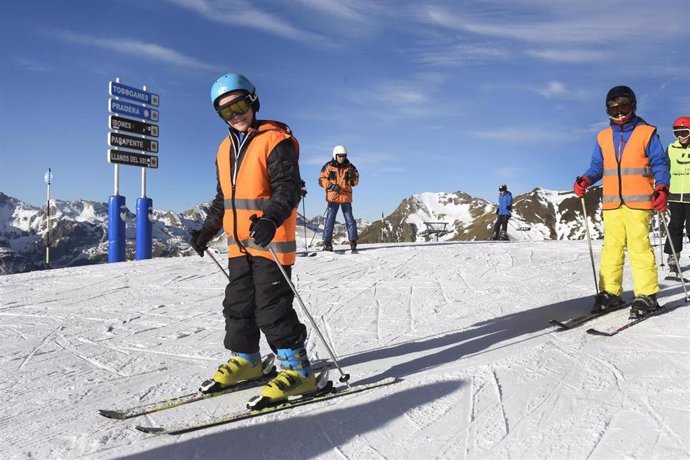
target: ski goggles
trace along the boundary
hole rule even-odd
[[[217,112],[221,118],[229,122],[233,117],[243,115],[249,111],[255,98],[255,96],[253,99],[251,94],[249,94],[230,101],[218,107]]]
[[[609,116],[616,117],[622,115],[626,115],[632,112],[632,104],[628,102],[623,102],[608,106],[607,107],[607,113]]]
[[[690,135],[690,128],[682,127],[674,127],[673,132],[674,136],[678,139],[682,141],[687,140]]]

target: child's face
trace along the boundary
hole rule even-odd
[[[230,120],[226,120],[231,127],[241,132],[246,133],[253,121],[254,117],[253,108],[242,114],[235,114]],[[229,93],[219,100],[218,105],[220,107],[229,102],[245,94],[241,91],[235,91],[230,93]]]

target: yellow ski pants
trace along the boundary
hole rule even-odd
[[[600,263],[600,289],[616,295],[621,295],[623,291],[622,282],[626,247],[629,255],[633,281],[634,296],[656,294],[659,290],[657,268],[655,255],[649,239],[649,225],[652,211],[631,209],[623,205],[619,209],[603,211],[604,231],[604,240]]]

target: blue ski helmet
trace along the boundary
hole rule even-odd
[[[256,95],[256,91],[255,87],[248,78],[241,74],[237,73],[230,73],[222,76],[217,79],[212,86],[211,91],[211,98],[214,108],[218,107],[217,102],[221,97],[230,92],[241,90],[252,96],[253,104],[252,104],[254,112],[258,112],[260,105],[258,97]]]

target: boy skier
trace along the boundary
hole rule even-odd
[[[628,86],[616,86],[607,93],[605,105],[611,125],[598,134],[589,169],[574,182],[573,189],[578,197],[584,197],[586,188],[603,178],[603,201],[604,243],[601,254],[599,291],[595,297],[593,311],[600,311],[621,305],[623,269],[626,248],[629,255],[632,270],[634,298],[630,312],[631,317],[639,316],[660,307],[655,296],[659,290],[656,260],[649,238],[649,225],[653,208],[662,213],[666,207],[668,197],[669,175],[668,159],[663,149],[655,128],[636,115],[636,96]]]
[[[511,192],[508,191],[507,186],[504,184],[499,186],[499,190],[498,207],[496,213],[498,216],[494,228],[494,235],[489,239],[494,240],[501,240],[508,241],[509,239],[507,235],[507,225],[511,215],[513,201]]]
[[[211,87],[211,101],[215,110],[228,127],[228,135],[219,146],[216,157],[217,191],[201,230],[190,231],[191,245],[201,257],[210,241],[222,227],[228,239],[229,283],[226,288],[223,309],[226,330],[224,345],[232,354],[229,360],[220,366],[211,379],[202,385],[201,391],[209,392],[263,377],[259,343],[261,331],[281,362],[281,372],[262,389],[263,400],[269,404],[280,402],[290,396],[314,392],[318,387],[305,349],[306,327],[299,321],[292,304],[294,296],[271,253],[270,246],[289,277],[295,259],[296,245],[295,236],[297,209],[300,199],[301,180],[298,163],[298,144],[287,125],[274,121],[255,119],[261,105],[254,86],[243,74],[232,73],[221,76]]]

